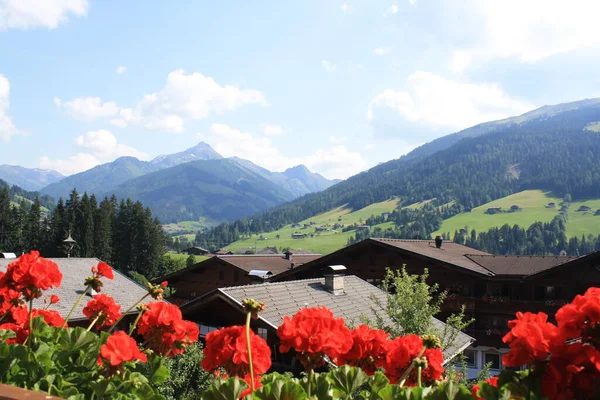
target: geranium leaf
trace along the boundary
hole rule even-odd
[[[332,387],[334,396],[342,397],[343,398],[349,396],[363,385],[368,379],[367,375],[359,368],[353,368],[347,365],[344,365],[331,371],[327,374]]]
[[[389,385],[389,380],[382,372],[378,371],[369,379],[369,385],[371,389],[372,392],[377,393],[388,385]]]
[[[204,400],[228,400],[237,399],[241,396],[242,392],[248,388],[248,385],[243,381],[236,378],[229,378],[226,380],[221,379],[219,380],[215,380],[211,386],[207,391],[203,393],[202,398]]]
[[[253,399],[262,400],[303,400],[307,399],[307,394],[299,383],[292,381],[277,380],[267,385],[261,387],[253,393]],[[321,396],[316,398],[322,398]]]
[[[429,396],[432,400],[472,400],[473,396],[469,389],[462,385],[459,385],[451,381],[449,381],[440,385],[434,389],[430,391]]]

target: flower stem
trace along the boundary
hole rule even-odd
[[[138,322],[145,311],[146,310],[143,310],[139,312],[136,318],[130,328],[128,335],[131,337],[136,327]]]
[[[86,330],[87,331],[89,332],[92,328],[97,322],[101,316],[102,314],[102,312],[100,312],[94,319],[90,324]]]
[[[251,389],[253,393],[255,390],[255,385],[253,365],[253,361],[251,352],[250,331],[250,324],[252,315],[251,311],[247,313],[246,324],[246,337],[248,356],[250,375],[251,382],[250,383]]]
[[[421,358],[426,350],[426,349],[425,345],[421,350],[419,354],[413,360],[407,369],[402,376],[399,382],[400,382],[398,386],[403,387],[409,375],[413,368],[414,368],[416,359],[417,359]],[[419,376],[420,378],[420,373]]]
[[[112,332],[115,328],[130,311],[132,310],[147,297],[151,294],[150,293],[146,293],[143,297],[125,311],[117,321],[109,328],[108,333]]]
[[[67,315],[61,327],[61,329],[64,329],[70,318],[70,317],[74,311],[79,305],[85,296],[90,287],[89,285],[86,285],[85,289],[81,294]]]
[[[420,389],[422,386],[422,369],[421,365],[419,365],[417,371],[418,371],[417,378],[417,384]]]
[[[314,374],[314,370],[311,368],[308,373],[308,378],[307,393],[307,397],[310,398],[311,396],[312,381],[313,379]]]
[[[32,318],[33,302],[33,298],[29,300],[29,332],[24,344],[29,340],[29,338],[32,334]]]

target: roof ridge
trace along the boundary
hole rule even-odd
[[[304,282],[313,281],[322,281],[325,277],[321,277],[317,278],[312,278],[293,280],[277,282],[265,282],[258,285],[249,284],[245,285],[232,286],[220,288],[218,288],[219,291],[231,289],[235,289],[247,287],[261,287],[265,285],[273,286]],[[345,275],[344,278],[356,278],[365,281],[355,275]]]
[[[465,256],[470,257],[501,257],[530,258],[580,258],[577,256],[571,256],[567,255],[563,256],[559,255],[506,255],[486,254],[465,254]]]
[[[215,257],[221,258],[242,257],[249,257],[247,258],[256,257],[285,257],[285,254],[281,253],[282,254],[278,253],[279,254],[238,254],[222,255],[218,255]],[[320,256],[323,254],[317,253],[292,253],[292,256]]]

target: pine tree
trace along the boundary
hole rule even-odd
[[[91,199],[85,192],[82,197],[81,202],[77,216],[77,223],[80,233],[78,243],[80,251],[79,253],[81,257],[92,257],[94,252],[94,219],[95,209],[92,205]],[[94,201],[95,203],[95,196]]]
[[[112,201],[105,197],[98,208],[95,213],[94,228],[94,256],[99,259],[105,261],[112,261],[112,244],[111,231],[114,225],[115,211]]]
[[[24,246],[27,251],[35,250],[39,250],[42,243],[41,236],[41,207],[39,197],[34,200],[34,201],[28,211],[26,220],[24,228]]]

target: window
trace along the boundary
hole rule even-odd
[[[500,360],[500,355],[496,353],[485,353],[484,360],[485,364],[489,363],[491,364],[490,369],[499,370],[501,365]]]
[[[219,272],[219,280],[223,280],[225,279],[224,276],[224,272],[225,271],[221,270]]]
[[[267,331],[267,329],[263,328],[258,328],[257,330],[258,336],[259,336],[266,341],[268,336]]]
[[[199,324],[200,334],[201,337],[204,337],[210,332],[218,330],[219,328],[214,326],[204,325]]]
[[[234,272],[234,280],[235,282],[239,281],[239,272],[240,271],[236,270]]]
[[[468,349],[463,352],[467,366],[473,368],[477,368],[477,360],[476,355],[477,357],[477,352],[474,350],[468,350]]]

